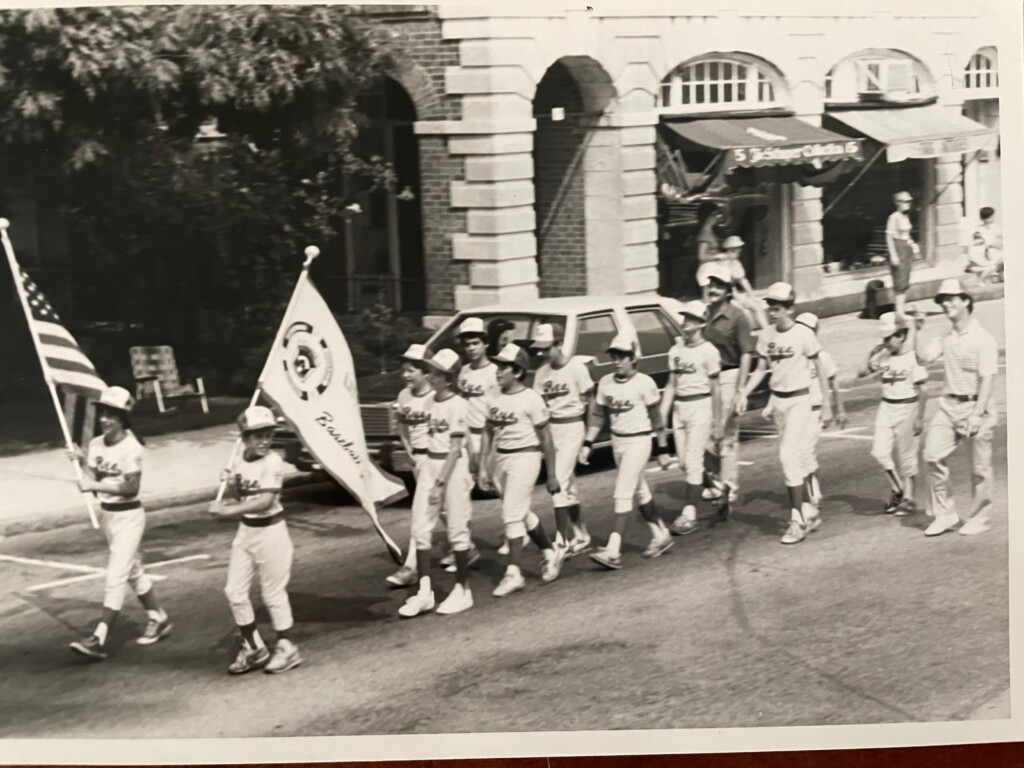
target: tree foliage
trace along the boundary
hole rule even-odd
[[[150,6],[132,7],[7,10],[0,12],[0,150],[7,183],[28,190],[40,203],[66,210],[75,273],[85,302],[91,296],[110,316],[140,321],[165,341],[187,345],[195,364],[222,370],[224,380],[240,389],[250,386],[296,275],[304,246],[336,236],[353,178],[388,185],[390,172],[380,157],[359,157],[352,147],[365,119],[357,112],[358,96],[391,65],[388,48],[349,6]]]

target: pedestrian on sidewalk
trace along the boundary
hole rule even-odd
[[[716,347],[704,339],[702,332],[707,320],[707,307],[701,300],[684,303],[681,312],[683,337],[668,351],[669,379],[662,393],[661,414],[663,422],[672,428],[676,455],[685,478],[684,505],[678,517],[669,528],[674,535],[685,535],[698,529],[696,503],[702,492],[705,450],[710,440],[720,441],[722,436],[721,406],[718,381],[721,368],[720,355]],[[724,520],[728,515],[728,494],[720,499],[719,514]]]
[[[817,363],[811,362],[809,366],[811,376],[810,391],[813,417],[807,439],[807,448],[805,454],[805,490],[808,499],[813,506],[820,507],[822,494],[817,473],[819,468],[818,457],[818,448],[822,430],[827,429],[831,422],[826,422],[821,416],[824,397],[824,386],[819,378]],[[827,386],[832,405],[833,420],[841,430],[845,427],[847,420],[837,380],[838,369],[832,356],[822,347],[819,358],[827,378]],[[796,322],[808,328],[817,336],[819,321],[817,315],[810,313],[803,313],[795,318]]]
[[[461,364],[459,357],[453,350],[443,349],[424,361],[433,391],[426,398],[425,409],[428,416],[427,453],[417,467],[417,484],[413,505],[410,546],[415,548],[419,588],[398,611],[402,618],[411,618],[434,609],[435,601],[430,574],[433,531],[443,514],[455,567],[455,584],[448,596],[436,609],[442,615],[462,612],[474,606],[468,579],[472,553],[469,526],[471,511],[471,492],[473,483],[465,450],[468,404],[454,389]]]
[[[578,458],[581,464],[588,465],[593,443],[607,421],[610,425],[613,456],[618,469],[613,493],[614,513],[614,527],[606,546],[590,554],[591,559],[609,570],[620,570],[622,540],[635,498],[641,514],[651,530],[652,539],[641,555],[651,558],[660,556],[674,544],[671,534],[655,507],[652,494],[643,474],[652,452],[652,433],[656,433],[658,462],[664,470],[669,464],[666,429],[660,411],[660,395],[654,380],[636,368],[638,345],[633,337],[620,334],[611,341],[607,350],[616,370],[606,375],[599,382],[586,436]]]
[[[293,638],[293,616],[287,591],[293,559],[293,546],[284,517],[280,498],[284,472],[283,459],[270,448],[277,422],[272,411],[264,406],[251,406],[237,418],[243,444],[242,454],[234,457],[228,469],[228,499],[210,502],[209,513],[219,519],[240,521],[230,555],[225,593],[240,634],[241,647],[227,670],[236,676],[259,668],[270,674],[286,672],[303,662]],[[268,611],[277,639],[272,656],[259,633],[249,592],[255,579],[259,581],[262,600]]]
[[[885,232],[887,249],[892,277],[895,311],[898,316],[904,316],[906,294],[909,289],[913,263],[919,252],[919,247],[912,237],[912,224],[909,214],[914,200],[908,191],[899,191],[893,197],[896,210],[888,217]]]
[[[950,485],[949,457],[964,441],[970,445],[972,460],[971,493],[972,500],[970,515],[959,530],[962,535],[975,535],[988,531],[993,477],[992,442],[998,416],[989,409],[994,377],[998,368],[998,347],[993,337],[973,316],[973,299],[955,277],[943,281],[935,298],[952,327],[943,339],[926,345],[919,334],[916,345],[919,362],[927,364],[941,358],[944,364],[945,385],[938,409],[929,423],[925,439],[924,458],[928,465],[930,483],[928,513],[935,518],[924,534],[928,536],[940,535],[961,522],[955,506]]]
[[[995,210],[987,206],[980,209],[979,214],[979,223],[972,234],[972,244],[969,249],[966,272],[976,274],[984,282],[996,277],[1001,281],[1004,267],[1003,244],[1003,238],[1001,232],[995,223]]]
[[[428,377],[428,367],[425,362],[426,348],[419,344],[412,344],[402,356],[401,376],[405,386],[399,393],[393,406],[398,428],[399,438],[413,465],[413,475],[416,485],[411,504],[410,530],[415,524],[416,517],[424,515],[423,507],[428,504],[429,488],[421,490],[420,475],[427,461],[429,415],[426,404],[433,392]],[[410,532],[410,541],[404,565],[386,578],[387,583],[396,587],[408,587],[417,584],[416,545]]]
[[[733,284],[730,272],[719,264],[707,271],[709,300],[708,321],[703,330],[704,338],[718,349],[721,360],[719,383],[723,432],[721,441],[710,441],[705,459],[706,474],[704,498],[713,500],[724,493],[730,505],[737,503],[739,490],[739,415],[746,411],[745,392],[756,343],[748,316],[733,302]]]
[[[71,649],[95,661],[107,659],[106,640],[123,607],[126,586],[131,586],[147,614],[148,622],[143,634],[135,641],[140,645],[150,645],[167,636],[174,626],[158,602],[151,582],[144,570],[140,548],[145,528],[145,511],[139,498],[144,447],[131,428],[130,414],[133,402],[130,392],[116,385],[103,391],[97,405],[97,418],[102,434],[90,440],[87,453],[76,450],[72,455],[83,467],[86,477],[79,482],[81,491],[94,493],[100,501],[102,529],[109,546],[109,552],[101,617],[93,633],[70,644]]]
[[[885,313],[879,318],[878,325],[883,347],[874,349],[858,373],[859,379],[880,373],[882,385],[881,399],[876,415],[871,453],[884,470],[890,486],[890,497],[882,512],[900,517],[912,514],[915,510],[915,483],[919,467],[918,457],[927,397],[924,387],[929,373],[919,363],[915,352],[918,318],[906,324],[899,324],[894,313]],[[892,457],[895,448],[896,462]]]
[[[805,497],[805,459],[808,434],[812,432],[816,417],[812,409],[810,393],[810,364],[818,365],[819,380],[827,382],[828,376],[820,358],[821,346],[812,330],[795,322],[792,308],[795,301],[795,293],[790,283],[778,282],[770,286],[765,296],[771,328],[761,335],[757,344],[758,362],[748,381],[743,396],[744,403],[771,368],[771,397],[762,415],[774,421],[779,433],[779,458],[787,490],[790,509],[790,524],[781,539],[781,544],[794,544],[803,541],[807,534],[820,526],[819,510]],[[832,406],[828,399],[823,399],[820,419],[827,423],[832,419]]]
[[[590,549],[591,538],[582,519],[575,474],[577,460],[585,437],[587,409],[592,398],[595,385],[586,365],[578,359],[568,357],[563,349],[564,331],[562,325],[543,323],[535,328],[531,346],[545,362],[536,370],[533,387],[543,398],[550,414],[550,429],[555,455],[555,473],[560,489],[554,497],[556,528],[556,543],[563,542],[567,546],[566,556],[571,558]]]
[[[491,359],[497,365],[498,395],[487,399],[487,422],[481,445],[481,482],[488,485],[487,467],[494,466],[494,481],[501,495],[502,519],[509,548],[508,564],[504,575],[492,594],[499,598],[524,588],[525,580],[521,571],[523,540],[527,535],[543,554],[542,581],[550,582],[558,577],[566,552],[566,545],[553,546],[544,530],[540,518],[531,510],[531,495],[540,473],[542,458],[547,469],[546,487],[553,496],[561,491],[557,477],[554,449],[549,426],[549,412],[541,396],[522,382],[529,368],[529,355],[515,343],[510,343]]]

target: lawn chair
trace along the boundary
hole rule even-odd
[[[169,346],[154,346],[152,347],[131,347],[130,352],[133,376],[136,383],[136,400],[154,395],[160,413],[166,413],[165,398],[199,397],[204,415],[210,412],[202,377],[197,377],[194,384],[181,383],[173,349]]]

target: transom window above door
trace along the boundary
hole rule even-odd
[[[765,63],[754,58],[738,54],[717,54],[688,61],[675,68],[662,80],[657,96],[657,110],[664,114],[681,114],[701,112],[765,109],[783,106],[787,98],[786,89],[781,76]]]

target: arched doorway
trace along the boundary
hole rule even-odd
[[[534,116],[537,122],[533,151],[536,229],[540,297],[579,295],[587,294],[587,194],[588,174],[585,159],[593,138],[593,126],[614,97],[614,88],[608,75],[595,60],[585,56],[561,58],[548,69],[538,85],[533,106]]]
[[[318,260],[317,266],[323,266],[318,278],[335,299],[349,311],[359,311],[379,303],[406,314],[423,313],[426,303],[419,150],[413,126],[417,118],[415,106],[406,90],[392,78],[381,78],[373,88],[359,96],[357,108],[364,124],[354,144],[356,155],[365,158],[379,157],[393,168],[393,182],[388,185],[375,185],[366,179],[356,176],[345,178],[343,196],[353,204],[341,213],[342,231],[331,258]]]

